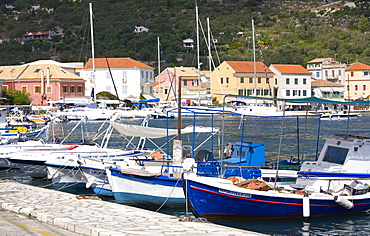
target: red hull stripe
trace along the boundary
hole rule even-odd
[[[275,204],[292,205],[301,206],[304,204],[298,203],[287,203],[283,202],[269,201],[261,200],[251,199],[235,196],[225,194],[212,191],[196,187],[192,186],[190,187],[193,189],[195,189],[200,191],[207,192],[218,195],[226,196],[226,197],[239,199],[248,201],[252,201],[266,203]],[[324,205],[310,204],[310,206],[323,207],[338,207],[341,206],[337,204],[331,205]],[[369,203],[365,203],[363,204],[356,204],[359,205],[365,205]]]

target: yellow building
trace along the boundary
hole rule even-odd
[[[369,98],[370,94],[370,66],[367,65],[362,63],[357,62],[353,64],[345,70],[345,77],[346,79],[345,84],[346,90],[344,96],[345,99],[348,100],[366,99]]]
[[[252,96],[271,97],[273,96],[272,89],[272,83],[273,73],[263,62],[239,61],[223,61],[212,73],[212,80],[211,86],[213,97],[216,97],[219,102],[222,102],[224,96],[216,94],[228,94],[239,95]]]

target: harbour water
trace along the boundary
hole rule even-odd
[[[360,118],[351,120],[331,121],[321,121],[316,117],[267,118],[247,118],[243,121],[238,117],[227,117],[224,121],[218,117],[200,117],[196,119],[196,126],[209,126],[213,123],[215,127],[221,128],[224,123],[224,136],[216,135],[199,149],[211,149],[211,143],[213,143],[215,153],[222,153],[222,139],[224,143],[233,142],[249,142],[265,144],[267,160],[271,163],[276,162],[280,155],[280,160],[299,156],[305,160],[314,160],[324,142],[324,138],[334,134],[346,134],[369,137],[370,127],[370,114],[364,113]],[[298,218],[271,219],[211,220],[215,223],[272,235],[367,235],[370,228],[370,213],[366,212],[338,215],[322,217],[312,217],[308,219]],[[45,188],[53,188],[51,182],[45,179],[31,179],[14,170],[0,171],[0,178],[16,177],[16,180],[28,184]],[[164,208],[160,209],[154,208],[148,208],[150,210],[181,217],[186,216],[193,215],[182,208]],[[59,124],[50,132],[60,139],[77,123],[75,121],[63,124]],[[87,127],[82,127],[86,139],[93,138],[102,122],[90,122]],[[123,140],[119,133],[113,133],[109,147],[122,148],[128,140]],[[206,134],[200,134],[196,136],[183,136],[183,142],[188,144],[195,140],[195,146],[204,140]],[[166,127],[166,120],[150,120],[149,125],[155,127]],[[76,133],[67,139],[66,143],[78,142],[81,138],[81,134]],[[166,151],[166,138],[152,140]],[[194,124],[193,118],[183,118],[183,127]],[[92,191],[87,189],[74,192],[74,194],[93,195]],[[177,128],[177,120],[168,120],[168,127]],[[121,122],[140,124],[141,120],[135,119],[128,119]],[[154,148],[154,144],[147,142],[147,148]],[[106,202],[115,200],[107,198]],[[244,131],[243,138],[240,134]],[[101,137],[96,140],[99,143]]]

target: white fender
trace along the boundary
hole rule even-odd
[[[345,198],[341,196],[335,196],[334,199],[335,202],[344,207],[348,209],[350,209],[354,207],[354,206],[353,202],[352,202]]]
[[[310,217],[310,201],[309,197],[307,193],[305,193],[305,195],[303,197],[303,217],[308,218],[306,217]]]

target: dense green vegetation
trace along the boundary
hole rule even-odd
[[[53,59],[63,62],[85,61],[91,57],[89,2],[93,3],[94,27],[95,57],[129,57],[155,66],[157,59],[157,37],[159,37],[166,60],[166,66],[196,66],[197,62],[196,48],[190,49],[182,47],[182,39],[191,38],[196,42],[195,1],[190,0],[97,0],[93,1],[55,0],[5,0],[0,2],[0,38],[3,42],[0,46],[0,65],[10,65],[42,59]],[[217,50],[213,49],[212,55],[216,65],[225,60],[253,60],[253,50],[251,22],[254,18],[255,25],[257,52],[257,60],[262,60],[268,65],[275,63],[304,64],[308,61],[318,57],[332,57],[341,62],[350,64],[357,60],[370,65],[369,29],[370,3],[366,1],[354,1],[356,7],[344,6],[345,1],[324,0],[320,1],[306,0],[297,1],[259,0],[225,0],[221,1],[198,0],[199,18],[201,22],[200,33],[200,55],[203,69],[208,69],[207,55],[208,51],[203,36],[207,37],[206,18],[209,18],[212,36],[219,39]],[[52,30],[60,34],[51,40],[19,42],[20,36],[27,32],[47,31]],[[146,26],[150,31],[139,35],[133,34],[135,26]],[[16,11],[9,11],[5,5],[13,5]],[[321,7],[322,4],[332,4],[327,7]],[[30,6],[41,6],[34,9]]]

